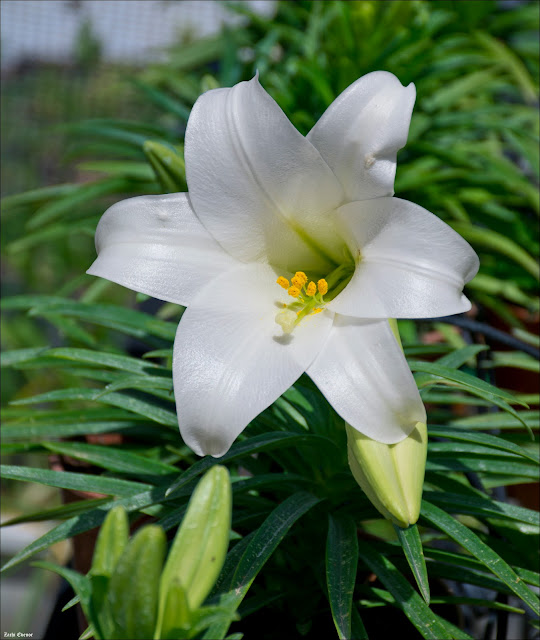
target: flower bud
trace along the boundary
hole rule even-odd
[[[143,145],[144,152],[153,169],[157,179],[160,185],[165,192],[172,193],[185,190],[186,186],[185,169],[185,164],[183,156],[176,150],[170,147],[151,140],[146,140]]]
[[[223,466],[213,466],[207,471],[194,490],[180,527],[173,542],[161,577],[158,622],[156,633],[158,637],[168,637],[169,631],[186,625],[191,612],[200,607],[217,580],[225,559],[228,548],[232,506],[232,492],[230,478],[227,468]]]
[[[390,445],[378,442],[360,433],[347,424],[346,426],[348,442],[348,462],[354,477],[371,502],[383,516],[402,528],[407,528],[418,520],[420,509],[427,453],[427,429],[426,424],[418,422],[410,434],[401,442]]]

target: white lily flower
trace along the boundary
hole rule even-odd
[[[337,98],[306,137],[301,135],[255,78],[236,86],[208,91],[194,105],[186,130],[185,153],[188,193],[136,197],[115,204],[103,215],[96,232],[97,259],[88,272],[157,298],[187,306],[176,334],[173,363],[174,387],[180,430],[185,442],[199,455],[223,456],[241,431],[306,371],[338,413],[352,428],[387,445],[403,440],[418,422],[426,422],[425,410],[405,359],[386,319],[434,317],[463,312],[471,307],[461,290],[478,270],[478,258],[469,245],[439,218],[413,203],[392,197],[397,151],[405,145],[415,96],[414,84],[404,88],[394,75],[380,71],[361,77]]]

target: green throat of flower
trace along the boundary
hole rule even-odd
[[[326,304],[335,298],[347,285],[352,277],[355,265],[348,263],[340,265],[326,276],[321,278],[310,278],[302,271],[297,271],[290,281],[282,276],[278,277],[277,284],[286,290],[293,299],[291,303],[285,304],[283,309],[275,316],[275,322],[280,326],[285,334],[290,334],[299,323],[307,316],[314,315],[323,311]]]

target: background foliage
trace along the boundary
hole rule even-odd
[[[418,96],[407,146],[399,155],[395,194],[432,210],[465,237],[480,255],[481,271],[466,291],[475,304],[473,315],[428,322],[399,322],[405,350],[428,408],[430,437],[424,506],[418,529],[398,536],[369,504],[348,471],[343,424],[306,376],[256,419],[222,459],[233,481],[233,531],[228,558],[211,598],[232,597],[242,619],[229,628],[248,637],[272,638],[285,628],[291,638],[326,636],[387,638],[408,618],[411,637],[466,638],[478,632],[477,621],[483,616],[482,634],[496,625],[502,639],[510,619],[525,637],[534,637],[538,607],[538,513],[509,500],[509,494],[538,481],[538,448],[524,428],[538,429],[538,405],[534,383],[538,370],[538,338],[533,329],[538,318],[538,61],[538,4],[533,2],[502,8],[492,1],[280,2],[272,20],[249,13],[240,2],[230,8],[247,15],[248,25],[171,49],[167,65],[155,65],[129,76],[129,91],[142,106],[139,119],[78,119],[61,129],[69,145],[65,158],[78,180],[5,197],[2,253],[10,287],[3,301],[4,389],[3,451],[8,457],[2,472],[7,479],[93,493],[95,497],[23,515],[19,520],[59,519],[57,527],[8,562],[11,569],[54,543],[100,525],[112,504],[124,504],[134,522],[146,515],[174,534],[198,477],[214,460],[198,460],[180,440],[172,395],[171,348],[182,307],[157,302],[84,274],[94,257],[93,236],[98,219],[110,202],[132,195],[186,190],[181,141],[191,106],[202,91],[248,79],[258,70],[263,84],[303,134],[307,132],[332,100],[359,76],[379,68],[391,71],[405,84],[415,82]],[[49,455],[59,455],[64,471],[46,469]],[[226,637],[228,625],[208,630],[207,638]],[[88,80],[104,91],[105,85],[87,69]],[[172,170],[159,160],[170,153]]]

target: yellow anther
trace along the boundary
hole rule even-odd
[[[315,282],[311,281],[310,281],[308,285],[307,284],[306,292],[308,296],[312,296],[316,294],[317,288]]]
[[[310,314],[310,315],[314,315],[319,313],[323,311],[323,308],[315,308]]]
[[[325,295],[328,291],[328,285],[325,279],[319,279],[317,285],[318,291],[321,295]]]
[[[300,272],[296,272],[294,277],[293,280],[294,283],[294,278],[298,279],[301,283],[300,287],[301,286],[302,286],[306,283],[308,279],[305,273],[298,271]]]
[[[293,297],[296,298],[300,295],[301,292],[299,288],[295,286],[291,286],[288,290],[288,294]]]
[[[286,289],[288,289],[290,285],[289,281],[284,277],[280,276],[277,280],[276,282],[283,288]]]
[[[294,276],[291,280],[291,284],[296,287],[300,289],[302,288],[305,282],[301,278]]]

